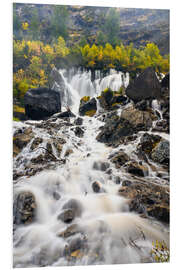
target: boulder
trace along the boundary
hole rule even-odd
[[[136,102],[146,99],[156,99],[160,98],[161,94],[161,86],[159,81],[153,68],[151,67],[149,67],[143,71],[135,80],[130,82],[130,83],[126,89],[126,95],[131,99]]]
[[[99,182],[96,181],[92,183],[92,189],[95,193],[99,193],[101,189]]]
[[[158,185],[155,183],[151,183],[153,182],[148,183],[148,181],[144,182],[139,179],[130,182],[132,183],[129,185],[124,186],[120,187],[119,192],[120,195],[125,197],[129,199],[129,210],[137,213],[142,214],[147,217],[148,216],[155,218],[160,221],[164,222],[169,223],[169,187],[165,186]]]
[[[134,175],[143,177],[148,175],[148,167],[145,166],[138,163],[139,162],[133,161],[131,163],[130,161],[128,165],[127,166],[127,172],[129,172],[129,173]]]
[[[59,118],[64,118],[75,117],[75,114],[72,113],[70,109],[67,110],[67,111],[56,114],[56,117]]]
[[[74,129],[74,132],[76,136],[81,138],[82,136],[83,138],[84,133],[83,129],[78,126]]]
[[[110,166],[111,165],[107,162],[95,161],[93,165],[93,169],[95,170],[106,171]]]
[[[79,217],[77,216],[81,216],[83,208],[81,204],[78,200],[74,199],[71,199],[65,203],[62,208],[64,210],[69,209],[73,211],[74,216]]]
[[[140,156],[143,153],[148,155],[148,157],[151,157],[151,153],[152,151],[155,147],[161,140],[162,138],[158,135],[151,134],[145,133],[144,133],[140,140],[140,143],[138,145],[137,150]]]
[[[129,161],[129,156],[125,153],[122,151],[120,151],[116,153],[115,154],[112,158],[111,161],[112,162],[115,164],[116,168],[120,168],[121,166],[125,165],[125,163]]]
[[[60,92],[58,91],[42,87],[42,88],[31,89],[27,91],[24,97],[25,113],[30,119],[37,120],[41,120],[51,116],[52,115],[60,111],[61,111],[61,101]]]
[[[75,218],[75,214],[73,210],[71,209],[67,209],[65,210],[61,213],[58,215],[57,219],[62,221],[66,223],[68,223],[73,222],[71,221]]]
[[[83,99],[83,97],[80,102],[79,113],[82,116],[86,116],[84,115],[92,117],[96,113],[97,109],[97,102],[95,98],[91,98],[93,99],[87,101],[86,103]]]
[[[83,119],[79,117],[75,119],[74,124],[77,125],[82,125],[83,121]]]
[[[169,157],[170,153],[169,146],[169,141],[165,140],[161,140],[153,150],[151,154],[151,156],[152,160],[163,165],[169,166]]]
[[[36,210],[37,206],[36,202],[35,197],[31,192],[26,191],[20,193],[16,196],[13,204],[13,223],[17,225],[25,224],[29,224],[33,222],[35,219]]]

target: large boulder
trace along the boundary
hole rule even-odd
[[[169,141],[165,140],[163,140],[158,143],[158,144],[153,150],[151,154],[151,156],[152,160],[163,165],[169,166],[169,157],[170,153],[169,146]]]
[[[41,88],[31,89],[27,91],[24,97],[25,113],[29,118],[35,120],[39,120],[44,119],[60,111],[61,111],[61,101],[60,92],[55,90],[49,89],[44,87]]]
[[[97,102],[95,98],[93,98],[90,100],[89,101],[88,97],[85,97],[80,100],[79,114],[82,116],[86,115],[91,117],[92,116],[96,113],[97,109]],[[87,103],[86,101],[87,99]]]
[[[129,84],[126,90],[126,95],[131,99],[136,102],[137,102],[144,99],[155,99],[160,98],[161,94],[161,86],[159,81],[153,68],[152,67],[148,67],[150,68],[145,69],[137,78]]]

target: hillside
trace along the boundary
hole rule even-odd
[[[161,54],[165,54],[169,53],[169,11],[167,10],[120,8],[115,8],[116,12],[119,16],[118,28],[116,34],[118,39],[126,45],[132,42],[135,47],[144,46],[148,42],[153,42],[159,46]],[[111,8],[103,7],[70,6],[67,6],[66,15],[64,22],[66,24],[67,32],[66,41],[67,39],[69,45],[77,43],[82,39],[86,39],[91,44],[97,41],[97,36],[100,31],[104,31],[103,27]],[[21,23],[25,21],[29,23],[32,19],[31,10],[33,13],[36,9],[36,16],[41,23],[41,39],[44,40],[49,39],[49,34],[50,36],[52,27],[50,27],[51,22],[54,18],[53,13],[53,5],[29,5],[19,4],[14,5],[14,11],[18,19]],[[14,28],[14,33],[16,37],[16,31]],[[62,17],[60,13],[59,18]]]

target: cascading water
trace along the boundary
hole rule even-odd
[[[68,149],[74,150],[67,158],[65,164],[56,166],[54,170],[45,171],[28,178],[20,178],[14,186],[14,197],[24,191],[34,194],[37,206],[35,221],[28,225],[17,226],[14,233],[14,267],[57,266],[99,264],[132,263],[149,262],[153,261],[151,254],[152,246],[152,241],[165,241],[168,246],[168,228],[157,222],[144,219],[129,211],[129,201],[119,195],[118,191],[121,184],[117,185],[115,180],[117,176],[125,180],[130,178],[128,173],[116,169],[114,165],[109,163],[108,156],[122,147],[125,152],[137,159],[135,149],[142,135],[140,132],[136,140],[126,145],[120,145],[115,151],[96,140],[99,127],[104,124],[95,117],[83,116],[84,137],[80,138],[75,135],[71,125],[74,120],[70,119],[70,125],[65,124],[56,130],[56,138],[65,138],[66,142],[63,146],[60,158],[64,159]],[[111,74],[103,79],[96,78],[93,84],[90,80],[90,72],[81,72],[69,77],[65,77],[65,71],[60,71],[66,91],[63,101],[65,107],[72,101],[71,106],[77,114],[80,97],[85,95],[98,96],[103,88],[110,87],[116,92],[123,84],[127,87],[128,81],[128,75],[124,76],[120,73]],[[24,149],[14,160],[14,168],[24,171],[24,166],[21,160],[27,164],[31,159],[44,151],[41,147],[32,153],[31,149],[32,139]],[[45,128],[38,129],[37,125],[42,121],[28,121],[24,123],[18,123],[14,126],[15,131],[24,127],[32,127],[35,136],[41,137],[44,141],[39,145],[45,147],[48,140],[51,136]],[[70,225],[57,217],[64,212],[64,207],[70,200],[76,200],[78,211]],[[108,165],[111,172],[111,178],[106,169],[101,169],[101,164]],[[72,226],[68,237],[64,237],[72,223],[76,229],[74,233]],[[52,124],[58,126],[63,121],[57,118]],[[101,191],[94,192],[93,187],[94,181]],[[58,155],[53,149],[54,156]],[[117,112],[120,116],[121,109]]]

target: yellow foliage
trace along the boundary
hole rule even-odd
[[[85,115],[91,117],[95,115],[96,111],[97,110],[90,110],[86,112],[85,111]]]

